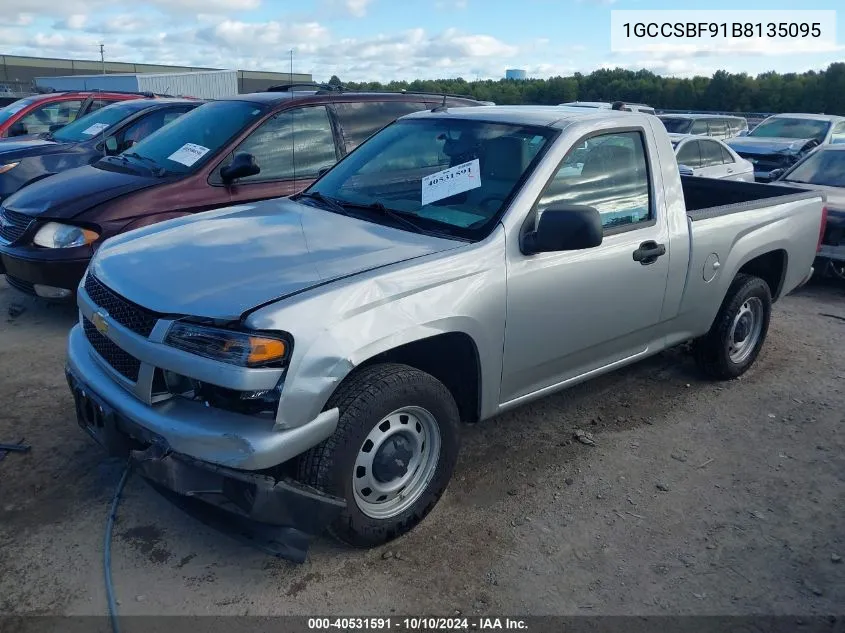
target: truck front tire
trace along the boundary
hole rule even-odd
[[[738,377],[747,371],[755,361],[765,340],[770,322],[772,300],[768,283],[757,277],[741,273],[736,276],[708,333],[694,342],[693,351],[696,362],[700,369],[711,378],[726,380]]]
[[[338,406],[340,414],[338,425],[333,435],[301,456],[298,465],[298,477],[302,482],[346,500],[347,506],[328,531],[339,540],[356,547],[372,547],[389,541],[411,530],[430,512],[446,488],[454,469],[459,449],[459,412],[451,392],[431,375],[405,365],[386,363],[360,369],[344,381],[326,405],[327,410]]]

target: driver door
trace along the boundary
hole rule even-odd
[[[508,256],[507,315],[504,348],[504,362],[500,394],[502,404],[513,403],[530,394],[555,387],[593,371],[645,353],[657,337],[669,267],[668,228],[663,210],[657,203],[655,175],[650,172],[644,130],[597,134],[569,152],[535,204],[536,212],[573,205],[589,205],[600,211],[605,234],[601,246],[583,250]],[[648,242],[666,246],[666,253],[646,263],[634,260],[633,253]]]

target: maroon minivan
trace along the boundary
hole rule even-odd
[[[116,234],[175,217],[229,205],[291,195],[310,185],[318,176],[373,133],[402,115],[425,109],[484,105],[470,98],[440,94],[351,92],[323,89],[303,91],[292,86],[279,90],[234,96],[206,103],[158,130],[122,154],[104,157],[92,165],[71,169],[28,185],[4,200],[0,209],[0,274],[5,272],[8,284],[24,292],[53,299],[71,299],[93,253],[102,241]]]

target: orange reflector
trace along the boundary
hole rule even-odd
[[[92,243],[97,240],[99,236],[96,232],[86,229],[81,229],[83,235],[85,239],[85,244],[87,245]]]
[[[286,346],[284,342],[280,340],[257,337],[249,337],[250,347],[250,352],[248,358],[248,364],[257,364],[280,359],[284,357],[286,352]]]

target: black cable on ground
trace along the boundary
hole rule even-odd
[[[120,632],[117,616],[117,609],[111,574],[111,542],[114,523],[120,498],[131,470],[131,466],[128,462],[114,494],[110,511],[107,520],[104,538],[104,567],[105,585],[109,616],[113,633],[118,633]]]

